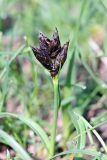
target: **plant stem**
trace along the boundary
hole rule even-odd
[[[50,146],[50,151],[49,155],[50,159],[54,154],[55,152],[55,147],[56,133],[57,126],[58,112],[60,105],[60,95],[59,88],[58,77],[54,77],[56,78],[53,78],[54,93],[54,106],[53,121],[53,125],[51,126],[53,126],[52,130]]]

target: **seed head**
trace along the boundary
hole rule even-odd
[[[61,47],[60,38],[59,40],[58,30],[56,29],[53,35],[53,38],[52,39],[48,39],[43,33],[39,33],[39,47],[31,47],[34,54],[37,60],[47,69],[48,69],[52,77],[52,78],[56,76],[57,75],[59,71],[62,67],[67,57],[67,53],[69,44],[69,42],[67,42],[62,46],[64,47]]]

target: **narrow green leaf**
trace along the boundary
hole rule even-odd
[[[76,129],[77,133],[77,134],[81,135],[78,137],[78,149],[83,149],[85,147],[86,141],[86,134],[81,134],[86,131],[85,125],[84,124],[82,120],[81,122],[81,119],[75,114],[76,113],[72,111],[70,115],[71,115],[71,118],[74,125]]]
[[[48,151],[49,149],[49,141],[48,137],[41,127],[40,126],[40,125],[30,119],[23,116],[18,115],[11,113],[5,112],[1,112],[0,114],[0,118],[7,117],[17,118],[18,119],[24,123],[31,128],[34,132],[35,133],[40,137],[42,141],[45,145]]]
[[[84,67],[90,75],[94,81],[98,84],[100,84],[100,80],[98,78],[93,72],[85,61],[82,56],[82,54],[83,53],[79,52],[79,56],[82,63]]]
[[[70,96],[61,101],[61,105],[62,109],[64,107],[67,107],[65,106],[69,104],[76,98],[74,96]]]
[[[80,116],[80,118],[85,124],[86,126],[87,124],[87,128],[88,126],[91,130],[92,128],[92,131],[95,135],[101,144],[107,154],[107,147],[105,143],[102,138],[94,128],[93,130],[93,127],[89,124],[87,120],[77,113],[75,113],[79,118]]]
[[[99,5],[103,8],[104,14],[105,15],[107,16],[107,0],[99,0]]]
[[[94,142],[91,131],[89,129],[87,125],[85,125],[87,134],[90,142],[91,146],[94,146]]]
[[[107,121],[107,111],[104,112],[98,115],[94,118],[92,119],[91,124],[96,125],[103,122],[103,121]]]
[[[72,51],[69,63],[67,74],[66,83],[68,86],[71,85],[72,76],[74,63],[75,59],[75,56],[76,50],[74,45],[74,49],[73,47]]]
[[[90,102],[90,100],[91,102],[93,98],[94,98],[98,91],[102,90],[100,88],[102,87],[96,86],[90,94],[91,95],[87,97],[85,101],[84,99],[84,102],[79,106],[81,110],[81,115],[83,113],[85,109],[88,105]]]
[[[14,138],[9,135],[4,131],[0,129],[0,139],[3,139],[6,143],[7,144],[15,150],[18,154],[22,160],[32,160],[32,159],[27,153],[14,139]],[[3,144],[3,141],[2,142]]]
[[[83,155],[88,155],[98,157],[102,160],[107,160],[107,155],[103,154],[100,152],[98,152],[90,150],[74,149],[71,149],[73,150],[63,152],[55,155],[54,157],[50,158],[50,160],[51,160],[60,156],[62,156],[72,154],[79,154],[79,153]]]
[[[22,50],[23,52],[23,50],[25,47],[25,45],[22,45],[13,55],[13,56],[8,63],[8,66],[12,63],[15,58],[19,55]],[[3,77],[7,69],[7,67],[5,67],[1,73],[0,75],[0,79]],[[6,66],[7,66],[7,65],[6,64]]]
[[[107,123],[107,120],[103,121],[102,122],[97,124],[91,128],[88,128],[88,126],[85,127],[87,127],[86,131],[82,132],[82,135],[87,133],[87,131],[91,131]],[[73,140],[78,138],[80,135],[79,133],[77,136],[73,137]]]
[[[76,26],[76,30],[74,34],[74,38],[72,40],[73,44],[72,42],[72,52],[70,58],[68,69],[67,74],[66,84],[69,85],[71,85],[72,76],[73,74],[72,75],[73,71],[73,68],[75,60],[75,58],[77,50],[77,41],[79,33],[79,31],[83,17],[84,17],[84,13],[83,15],[84,11],[85,7],[86,7],[87,1],[85,0],[83,0],[81,6],[80,14],[78,18],[78,20]]]

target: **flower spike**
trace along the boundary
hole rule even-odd
[[[39,33],[39,47],[31,47],[34,54],[37,60],[47,69],[48,69],[52,77],[52,78],[56,76],[62,67],[66,59],[67,55],[68,48],[69,44],[69,42],[66,42],[63,46],[62,48],[61,45],[59,36],[58,31],[58,30],[56,29],[53,35],[53,38],[52,39],[48,39],[43,33]]]

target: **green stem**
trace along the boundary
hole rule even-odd
[[[59,88],[58,77],[54,77],[56,78],[53,78],[54,94],[54,106],[53,121],[53,125],[51,126],[53,126],[52,130],[50,146],[50,150],[49,157],[52,158],[50,157],[54,156],[55,151],[55,147],[56,133],[57,126],[58,112],[60,105],[60,99]]]

